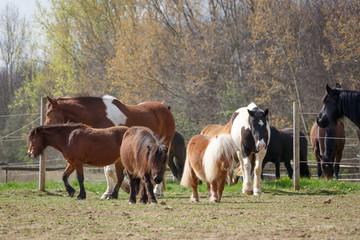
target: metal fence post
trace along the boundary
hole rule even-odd
[[[294,186],[294,190],[299,190],[300,188],[300,147],[299,134],[300,128],[299,119],[299,103],[294,101],[293,106],[293,167],[294,171],[293,172]]]

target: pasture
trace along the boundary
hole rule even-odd
[[[0,239],[9,239],[136,239],[263,239],[358,239],[360,230],[359,222],[360,210],[360,185],[356,183],[341,182],[336,180],[300,179],[301,190],[297,191],[292,190],[293,186],[292,180],[285,178],[271,182],[262,181],[263,196],[248,196],[241,193],[241,182],[231,187],[225,186],[223,198],[221,203],[212,204],[207,201],[205,184],[200,186],[200,203],[190,203],[191,190],[180,186],[175,182],[168,181],[165,197],[158,199],[159,205],[128,204],[128,194],[120,191],[118,200],[100,200],[101,195],[106,188],[106,182],[96,183],[84,181],[88,196],[86,200],[77,200],[68,196],[62,182],[52,181],[46,181],[46,192],[39,192],[37,182],[12,182],[0,185]],[[73,179],[72,184],[78,193],[79,189],[77,181]]]

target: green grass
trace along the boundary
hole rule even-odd
[[[286,177],[273,181],[262,181],[262,191],[265,193],[279,193],[279,191],[296,194],[296,192],[310,194],[320,194],[324,193],[329,194],[342,194],[355,191],[360,191],[360,183],[348,182],[343,182],[335,180],[311,179],[302,178],[300,181],[300,191],[293,191],[293,180],[287,177]],[[34,181],[30,182],[18,182],[0,183],[0,191],[13,190],[20,190],[25,189],[34,190],[38,189],[38,182]],[[93,193],[102,194],[106,189],[106,182],[85,182],[85,187],[86,191],[95,192]],[[189,193],[193,190],[180,186],[177,182],[169,181],[167,183],[167,192],[177,194]],[[62,182],[54,181],[46,181],[46,190],[50,191],[53,190],[64,190],[64,186]],[[227,192],[232,193],[241,191],[241,181],[239,183],[233,186],[226,186],[224,191]],[[199,192],[207,192],[206,183],[204,183],[198,187]],[[74,179],[71,183],[77,191],[79,189],[78,182]]]

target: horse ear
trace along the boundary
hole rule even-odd
[[[56,106],[57,102],[56,100],[48,96],[47,97],[47,98],[50,104],[54,106]]]
[[[247,110],[248,112],[251,117],[253,117],[254,116],[254,112],[248,109]]]
[[[331,87],[327,84],[326,87],[327,92],[329,96],[332,96],[333,95],[333,91]]]
[[[39,133],[40,129],[39,127],[36,127],[34,133],[35,131],[35,134]]]
[[[269,111],[267,108],[264,112],[264,116],[266,117],[268,115]]]

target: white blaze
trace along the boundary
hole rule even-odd
[[[105,110],[107,118],[113,122],[115,126],[121,125],[125,125],[126,123],[127,118],[125,114],[115,105],[112,102],[115,98],[111,96],[107,95],[105,96],[103,96],[102,99],[104,103],[106,108]]]

